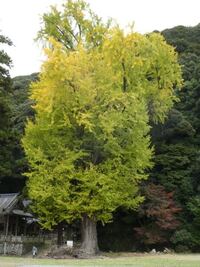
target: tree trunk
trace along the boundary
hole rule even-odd
[[[59,247],[63,245],[63,224],[61,221],[57,226],[57,246]]]
[[[99,252],[97,236],[96,222],[91,219],[86,215],[83,216],[82,225],[82,242],[81,249],[82,253],[90,256],[95,255]]]

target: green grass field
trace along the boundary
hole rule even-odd
[[[175,254],[177,255],[152,255],[152,256],[144,254],[134,256],[131,254],[126,254],[126,256],[123,255],[121,256],[106,257],[101,259],[95,259],[85,260],[87,259],[78,260],[74,259],[74,260],[63,259],[65,260],[57,259],[38,259],[15,257],[0,257],[0,267],[26,267],[33,266],[31,267],[48,266],[68,267],[83,266],[90,266],[101,267],[107,266],[107,267],[111,266],[122,267],[153,267],[200,267],[200,254],[181,255]]]

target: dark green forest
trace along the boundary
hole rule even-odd
[[[101,250],[114,251],[127,250],[131,251],[156,249],[161,250],[165,247],[174,248],[177,252],[194,251],[199,251],[200,239],[200,123],[200,24],[194,27],[178,26],[174,28],[165,30],[161,33],[169,44],[173,45],[178,53],[184,81],[183,89],[176,91],[179,100],[170,111],[167,118],[163,124],[153,124],[151,129],[152,145],[155,149],[153,161],[155,167],[150,171],[148,180],[142,183],[140,190],[146,199],[136,212],[120,209],[115,213],[113,222],[104,226],[98,225],[99,243]],[[26,180],[23,174],[29,168],[21,144],[21,140],[27,118],[34,117],[34,113],[31,107],[32,103],[29,97],[29,86],[31,82],[37,80],[38,74],[36,73],[30,75],[11,78],[9,74],[9,68],[12,62],[4,50],[0,50],[0,152],[0,193],[20,192],[26,196]],[[0,36],[0,44],[12,45],[11,41],[4,36]]]

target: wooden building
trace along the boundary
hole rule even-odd
[[[32,244],[39,243],[43,241],[41,240],[38,241],[39,227],[37,221],[31,213],[24,211],[26,207],[27,201],[23,200],[20,200],[20,197],[18,193],[11,193],[7,194],[0,194],[0,254],[9,254],[22,255],[27,249],[31,249]]]

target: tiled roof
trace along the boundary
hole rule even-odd
[[[18,195],[20,194],[16,193],[12,193],[8,194],[0,194],[0,215],[5,214],[9,214],[15,206],[18,201]]]

